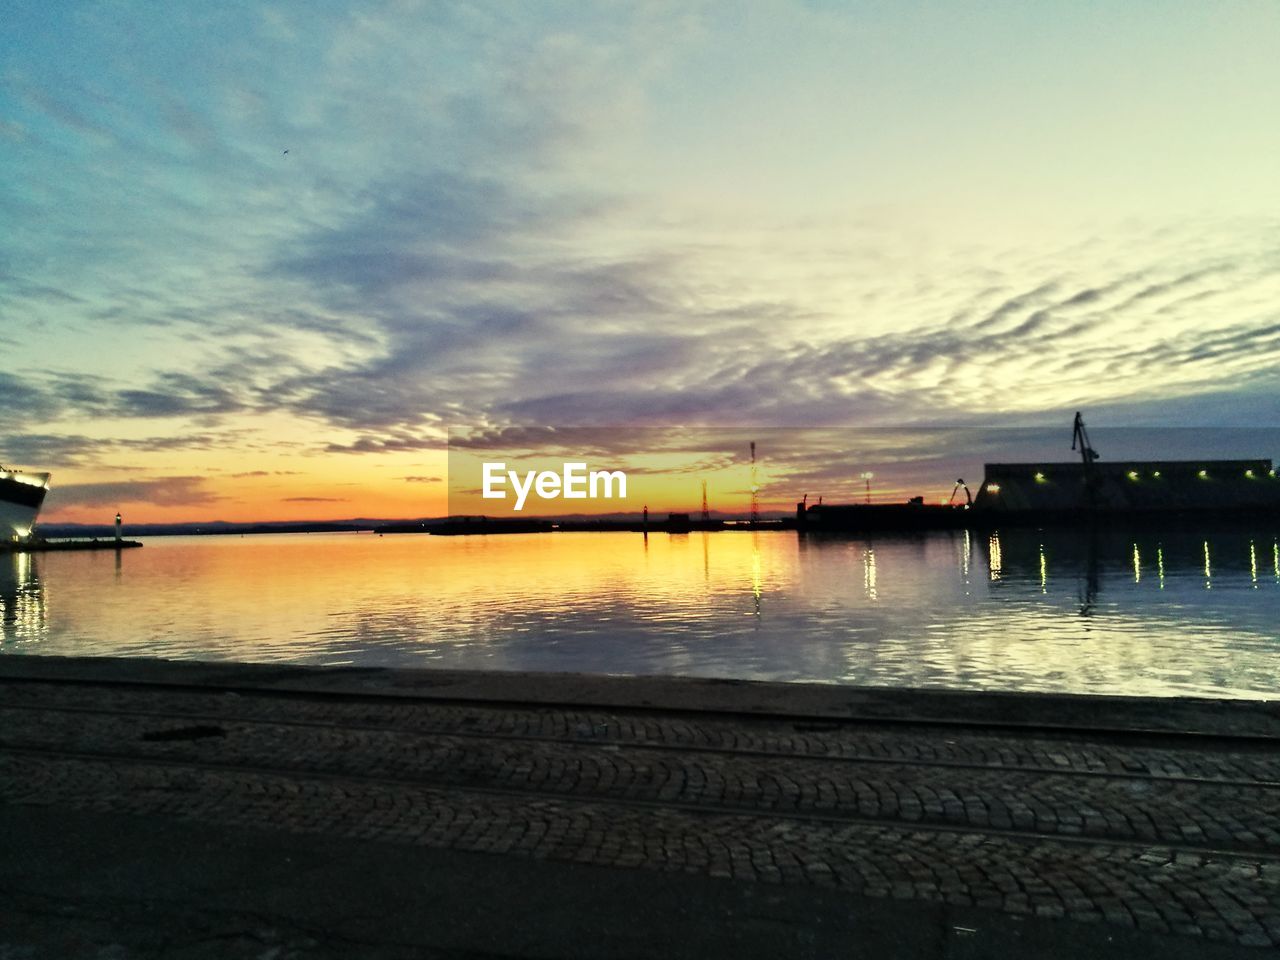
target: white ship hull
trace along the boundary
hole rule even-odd
[[[0,542],[25,539],[30,535],[48,488],[50,475],[0,469]]]

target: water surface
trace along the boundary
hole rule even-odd
[[[788,532],[663,534],[553,534],[452,538],[363,534],[156,538],[134,551],[0,556],[0,649],[9,654],[112,655],[338,664],[684,675],[874,685],[1158,695],[1274,696],[1280,694],[1280,544],[1273,530],[1235,528],[1203,530],[950,532],[910,537],[818,538]]]

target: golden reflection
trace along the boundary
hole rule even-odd
[[[1165,573],[1163,551],[1162,546],[1158,546],[1156,554],[1157,560],[1157,568],[1159,583],[1159,587],[1162,591],[1165,586]]]
[[[0,570],[0,639],[23,642],[41,639],[46,631],[47,617],[47,602],[44,586],[40,579],[35,557],[29,552],[13,552]]]
[[[751,587],[753,603],[753,615],[757,621],[757,628],[761,612],[761,603],[763,592],[763,563],[760,548],[759,532],[753,530],[751,534]]]
[[[867,547],[864,553],[864,591],[868,599],[873,601],[877,600],[877,572],[875,550],[871,547]]]
[[[1039,563],[1040,585],[1042,594],[1047,593],[1047,563],[1043,544],[1039,544]]]
[[[1211,589],[1212,585],[1211,581],[1212,579],[1210,548],[1207,539],[1203,544],[1204,567],[1205,585],[1206,589]]]
[[[1280,583],[1280,541],[1273,541],[1273,567],[1275,579]]]
[[[536,635],[536,624],[593,624],[631,616],[639,624],[704,621],[730,608],[746,614],[758,598],[762,610],[764,582],[785,593],[798,570],[779,550],[793,535],[728,531],[708,535],[707,560],[686,538],[651,532],[647,545],[632,533],[557,532],[541,534],[456,537],[359,535],[169,538],[128,554],[129,576],[111,590],[111,558],[99,552],[53,554],[40,567],[41,578],[59,583],[55,644],[46,644],[48,653],[177,655],[253,661],[288,659],[319,660],[322,652],[350,657],[355,647],[365,651],[401,647],[407,656],[431,658],[442,643],[480,652],[492,636]],[[484,665],[493,668],[507,655],[495,645]],[[0,561],[0,594],[4,592],[6,564]],[[12,624],[5,624],[5,639],[13,641]],[[180,612],[172,606],[175,595],[183,598]]]
[[[1250,540],[1249,548],[1251,581],[1255,590],[1257,588],[1258,571],[1257,562],[1256,547],[1254,542]]]
[[[1132,552],[1134,579],[1134,583],[1140,583],[1141,579],[1141,559],[1138,545],[1134,542]]]
[[[998,534],[993,533],[989,539],[989,574],[992,581],[1000,580],[1003,566],[1000,540]]]
[[[763,589],[763,578],[762,563],[758,538],[759,534],[752,532],[752,539],[751,575],[752,591],[755,604],[755,613],[759,613]]]

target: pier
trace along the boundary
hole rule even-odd
[[[124,957],[260,956],[815,957],[1250,957],[1280,941],[1280,704],[1253,701],[1172,700],[901,690],[703,680],[10,656],[0,659],[0,817],[10,838],[0,874],[6,893],[0,945],[25,956],[76,956],[75,943]]]

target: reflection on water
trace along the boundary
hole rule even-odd
[[[752,539],[752,591],[754,606],[753,614],[758,618],[761,612],[761,600],[764,591],[763,574],[758,531],[753,531],[751,535]],[[709,536],[704,532],[701,536],[703,541],[704,551],[709,550]]]
[[[45,634],[46,617],[45,596],[38,572],[36,558],[27,553],[0,554],[0,622],[3,626],[2,636],[6,646],[41,640]]]
[[[662,673],[861,684],[1175,695],[1269,696],[1280,692],[1275,656],[1280,650],[1280,543],[1274,530],[1233,528],[1191,530],[1057,529],[841,538],[762,532],[667,534],[559,534],[457,538],[355,535],[153,539],[142,551],[0,556],[0,648],[9,653],[117,655],[627,673]]]
[[[1030,579],[1034,573],[1042,588],[1047,588],[1051,571],[1055,577],[1082,578],[1091,584],[1090,593],[1096,592],[1103,577],[1114,579],[1121,563],[1125,563],[1135,584],[1143,583],[1144,572],[1154,565],[1158,583],[1163,588],[1167,571],[1174,576],[1194,571],[1203,589],[1211,590],[1220,576],[1246,575],[1251,586],[1258,584],[1259,531],[1238,527],[1221,527],[1208,534],[1201,530],[1186,531],[1124,530],[1010,530],[990,534],[987,562],[992,581],[1003,578]],[[1274,579],[1280,583],[1280,545],[1275,534],[1266,534],[1266,547],[1272,558]],[[1120,559],[1128,552],[1127,563]]]

